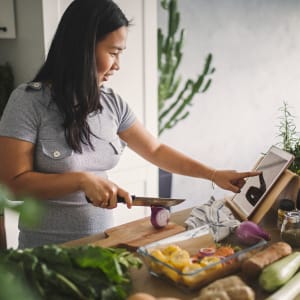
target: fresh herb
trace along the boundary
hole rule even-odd
[[[282,114],[279,118],[280,119],[279,128],[279,132],[278,136],[282,139],[279,145],[282,149],[294,155],[295,159],[289,168],[292,171],[300,175],[300,138],[296,130],[295,120],[295,116],[290,112],[290,108],[286,102],[284,102],[282,107],[279,109]]]
[[[11,273],[10,278],[20,281],[25,281],[32,291],[37,295],[37,299],[57,300],[62,299],[70,299],[74,300],[78,299],[87,300],[97,299],[110,300],[126,299],[130,290],[131,284],[129,273],[130,266],[138,268],[142,265],[140,259],[133,254],[124,249],[114,248],[103,248],[91,246],[84,246],[72,248],[66,248],[54,245],[33,248],[21,250],[9,249],[0,252],[0,265]]]

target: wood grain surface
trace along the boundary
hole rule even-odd
[[[185,227],[182,226],[175,223],[171,222],[165,227],[160,229],[155,229],[152,225],[150,221],[150,217],[146,217],[135,221],[111,228],[105,231],[106,238],[92,242],[91,244],[103,247],[124,247],[131,250],[135,250],[139,247],[150,243],[176,234],[185,231]]]

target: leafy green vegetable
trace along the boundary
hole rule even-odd
[[[5,267],[7,266],[1,265],[0,266],[0,280],[1,284],[0,295],[0,299],[18,299],[35,300],[39,299],[28,287],[25,283],[21,276],[16,276],[16,273],[10,268]]]
[[[18,277],[18,280],[25,280],[31,289],[38,295],[39,299],[59,300],[60,299],[77,299],[86,300],[95,299],[112,300],[125,299],[128,295],[131,285],[129,274],[129,267],[141,267],[141,261],[134,254],[129,252],[124,249],[112,248],[104,248],[89,246],[84,246],[72,248],[66,248],[52,245],[29,249],[19,250],[12,249],[6,250],[0,252],[0,266],[5,266],[7,270],[14,270],[13,277]]]

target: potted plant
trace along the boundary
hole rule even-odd
[[[166,10],[168,19],[167,24],[167,31],[165,35],[160,27],[158,30],[158,72],[159,76],[158,85],[158,134],[160,135],[167,130],[174,128],[180,122],[187,118],[190,113],[189,108],[190,108],[195,95],[206,92],[209,88],[212,81],[211,76],[215,69],[211,67],[212,57],[211,52],[207,56],[202,71],[196,79],[186,79],[184,83],[180,74],[178,74],[178,68],[182,60],[183,55],[184,29],[180,27],[180,12],[178,11],[177,0],[161,0],[160,3],[163,10]],[[162,197],[170,197],[171,185],[171,174],[160,169],[159,172],[159,195]]]
[[[293,172],[300,175],[300,138],[296,130],[296,126],[294,121],[295,117],[290,111],[290,108],[286,102],[284,102],[282,107],[279,109],[281,112],[279,127],[279,132],[278,136],[281,137],[281,141],[279,145],[282,149],[293,154],[295,157],[295,159],[289,168]]]
[[[282,139],[281,140],[278,145],[280,147],[284,150],[288,152],[293,154],[295,158],[291,165],[289,166],[289,170],[300,176],[300,137],[296,129],[295,121],[295,116],[291,113],[290,108],[286,102],[283,102],[283,106],[279,108],[282,114],[279,118],[280,122],[278,128],[279,128],[279,132],[278,136]],[[299,210],[300,204],[300,188],[297,194],[296,205]]]

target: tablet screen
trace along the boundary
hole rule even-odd
[[[277,148],[273,146],[272,147],[260,162],[256,168],[257,171],[262,171],[262,174],[258,176],[248,178],[240,193],[236,194],[232,201],[239,207],[246,216],[249,216],[254,209],[258,205],[281,174],[289,165],[293,159],[293,155],[289,153]]]

